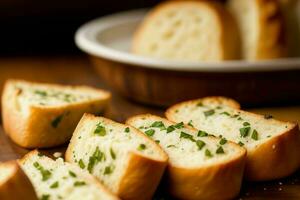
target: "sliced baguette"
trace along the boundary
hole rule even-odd
[[[241,185],[243,174],[246,155],[246,150],[233,143],[217,138],[209,136],[198,136],[199,132],[195,129],[183,126],[183,123],[175,124],[163,118],[148,114],[133,117],[127,120],[127,124],[138,128],[155,141],[166,151],[169,157],[169,163],[167,173],[167,178],[169,190],[172,195],[179,199],[191,200],[206,199],[231,199],[239,193]]]
[[[285,36],[284,24],[284,20],[281,14],[279,5],[278,0],[228,0],[228,7],[238,23],[240,30],[242,41],[242,50],[243,58],[247,60],[258,60],[278,58],[285,57],[287,54],[287,42]]]
[[[48,157],[43,155],[36,150],[31,152],[30,152],[22,158],[19,162],[21,166],[32,182],[37,193],[39,198],[43,200],[45,199],[50,200],[57,200],[61,199],[68,200],[97,200],[101,199],[110,200],[118,200],[118,198],[109,192],[102,184],[89,174],[85,172],[75,165],[70,164],[64,162],[62,158],[59,158],[55,161]]]
[[[148,14],[134,35],[132,49],[133,53],[140,55],[158,58],[178,60],[199,61],[211,61],[237,59],[240,57],[240,45],[238,27],[230,13],[221,5],[215,2],[207,1],[171,1],[160,4]]]
[[[21,146],[26,148],[47,147],[53,147],[67,142],[71,137],[72,133],[84,112],[101,113],[107,105],[110,99],[110,93],[105,91],[84,86],[64,86],[52,84],[33,83],[19,80],[8,80],[5,84],[2,96],[2,115],[4,130],[14,142]]]
[[[217,136],[221,135],[229,140],[238,143],[247,149],[247,161],[246,165],[245,176],[248,180],[259,181],[271,180],[284,177],[289,175],[296,171],[300,165],[300,159],[299,155],[300,149],[300,136],[298,124],[288,122],[284,122],[273,119],[268,116],[264,116],[251,113],[232,107],[231,104],[226,105],[227,99],[224,100],[224,104],[219,102],[223,98],[209,97],[206,98],[184,102],[173,106],[167,110],[166,115],[168,119],[177,122],[183,122],[191,125],[198,129],[212,134]]]
[[[30,181],[26,175],[16,161],[8,161],[10,162],[0,163],[0,199],[3,200],[18,200],[22,199],[27,200],[38,200],[37,196],[33,187]]]
[[[167,164],[167,155],[156,143],[145,136],[139,131],[132,127],[117,123],[108,119],[101,117],[96,117],[89,114],[84,114],[76,129],[66,152],[66,161],[74,163],[85,169],[98,178],[101,182],[122,199],[133,199],[147,200],[151,198],[159,183]]]

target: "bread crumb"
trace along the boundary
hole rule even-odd
[[[52,155],[56,158],[62,157],[62,153],[60,152],[56,152]]]

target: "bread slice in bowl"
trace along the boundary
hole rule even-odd
[[[149,137],[155,141],[165,150],[169,157],[169,162],[167,170],[167,185],[171,195],[179,199],[193,200],[204,199],[232,199],[239,193],[243,176],[246,153],[245,149],[233,143],[220,138],[209,136],[204,132],[199,132],[195,129],[185,126],[181,123],[176,124],[165,119],[154,115],[147,114],[145,115],[139,115],[128,119],[126,123],[137,128],[145,133]]]
[[[31,200],[38,200],[37,196],[33,187],[30,181],[26,175],[18,164],[17,161],[7,161],[9,162],[0,163],[0,199],[3,200],[18,200],[22,199]]]
[[[88,173],[85,172],[77,166],[69,163],[64,162],[62,158],[54,160],[46,156],[36,150],[31,152],[30,152],[22,158],[19,162],[21,166],[33,184],[36,191],[38,195],[39,199],[46,200],[57,200],[62,199],[83,200],[81,199],[90,200],[97,200],[101,199],[110,200],[119,200],[119,198],[114,195],[108,190],[97,180],[92,176]]]
[[[77,124],[82,116],[85,112],[98,113],[102,113],[106,107],[110,100],[111,94],[106,91],[85,86],[65,86],[53,84],[36,83],[19,80],[8,80],[5,84],[2,96],[2,115],[4,130],[14,142],[23,147],[28,148],[32,148],[53,147],[67,142],[70,138]]]
[[[245,173],[246,179],[254,181],[263,181],[281,178],[289,175],[296,171],[300,165],[300,159],[299,155],[300,149],[300,137],[299,128],[296,123],[286,122],[280,121],[272,118],[268,115],[264,116],[244,111],[232,106],[232,104],[226,104],[229,100],[225,97],[223,103],[220,103],[222,97],[208,97],[206,98],[183,102],[173,106],[167,110],[166,115],[168,119],[177,122],[183,122],[200,130],[207,132],[216,136],[221,136],[229,140],[239,144],[247,149],[247,159]]]
[[[235,18],[239,26],[242,43],[242,55],[244,59],[249,60],[261,60],[268,59],[281,58],[287,56],[287,43],[285,30],[284,19],[281,13],[279,4],[277,0],[229,0],[227,3],[229,9]]]
[[[147,200],[151,198],[159,183],[167,164],[167,155],[158,145],[135,128],[122,124],[118,123],[102,117],[97,117],[90,114],[85,114],[80,121],[73,135],[70,143],[66,152],[66,160],[77,165],[86,170],[98,178],[101,182],[122,199],[134,199]]]
[[[236,59],[240,58],[240,45],[238,28],[236,23],[231,15],[222,5],[215,2],[207,1],[168,1],[160,4],[152,10],[149,13],[138,28],[133,39],[132,52],[139,55],[156,58],[168,59],[186,61],[212,61]]]

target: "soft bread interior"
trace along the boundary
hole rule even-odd
[[[40,199],[57,200],[61,199],[70,200],[80,200],[85,199],[89,200],[108,199],[114,199],[111,196],[105,189],[98,186],[96,181],[91,179],[90,175],[84,172],[76,166],[66,163],[60,158],[55,161],[47,157],[35,152],[25,158],[21,163],[23,169],[30,179],[33,184],[36,191]]]
[[[92,89],[87,87],[81,86],[74,87],[70,86],[63,86],[48,84],[36,83],[32,83],[24,81],[11,81],[9,86],[11,90],[12,95],[16,95],[17,96],[15,104],[18,110],[26,112],[31,105],[38,106],[42,107],[61,106],[91,101],[106,98],[108,98],[108,93]]]
[[[187,124],[189,123],[196,128],[217,136],[221,135],[226,138],[250,149],[255,148],[273,137],[284,133],[294,127],[294,124],[281,122],[270,118],[270,116],[263,116],[257,115],[230,107],[225,105],[219,105],[215,102],[214,104],[199,100],[200,101],[192,101],[180,104],[173,107],[166,112],[169,119],[180,122],[182,121]]]
[[[12,177],[14,172],[16,172],[16,167],[14,165],[10,164],[3,163],[1,164],[0,162],[0,185],[5,182],[11,177]]]
[[[146,19],[137,33],[134,43],[133,52],[141,55],[159,58],[182,60],[209,61],[222,59],[221,34],[221,29],[219,20],[215,9],[205,4],[207,3],[191,2],[177,2],[173,4],[163,5],[152,12]]]
[[[232,14],[234,15],[237,22],[239,26],[242,38],[242,45],[243,57],[248,60],[253,59],[256,57],[256,51],[258,43],[258,37],[260,24],[259,23],[259,13],[258,15],[259,10],[258,3],[257,4],[255,0],[230,0],[228,3],[228,7]]]
[[[165,150],[169,157],[169,161],[173,166],[185,168],[194,168],[223,163],[231,159],[237,158],[244,153],[243,149],[231,143],[227,142],[223,143],[225,141],[220,138],[216,138],[206,135],[199,134],[198,131],[185,127],[184,127],[182,123],[175,124],[162,118],[151,115],[143,115],[135,117],[128,120],[127,123],[139,129],[154,140]]]
[[[119,184],[127,167],[129,164],[129,157],[131,153],[138,154],[149,159],[158,160],[162,161],[166,160],[165,156],[155,143],[147,138],[143,134],[131,127],[123,125],[101,117],[96,117],[85,114],[74,133],[68,150],[71,154],[68,159],[78,164],[81,168],[86,169],[100,180],[114,192],[118,191]]]

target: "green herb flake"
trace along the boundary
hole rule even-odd
[[[268,135],[267,138],[270,138],[271,136],[272,135]]]
[[[230,114],[229,113],[225,111],[225,112],[220,113],[221,115],[225,115],[230,116]]]
[[[209,157],[209,158],[213,157],[212,153],[207,149],[205,151],[205,156]]]
[[[33,165],[37,170],[39,170],[42,176],[42,181],[46,181],[47,180],[51,177],[52,173],[48,170],[44,169],[43,166],[41,166],[38,162],[34,162]]]
[[[50,195],[48,194],[43,194],[40,199],[41,200],[49,200],[50,199]]]
[[[192,121],[191,119],[188,123],[189,126],[194,127],[192,123]]]
[[[85,165],[82,159],[80,159],[78,163],[80,168],[83,169],[85,168]]]
[[[173,126],[177,129],[180,129],[184,127],[184,124],[185,123],[181,122],[176,124]]]
[[[112,148],[110,148],[110,154],[113,160],[115,160],[116,159],[116,155]]]
[[[86,185],[86,182],[82,181],[78,181],[74,182],[74,185],[75,187],[82,186]]]
[[[220,145],[223,145],[227,143],[227,142],[226,138],[222,138],[219,142]]]
[[[223,150],[222,146],[219,146],[216,151],[216,154],[224,154],[224,148]]]
[[[124,131],[127,133],[131,132],[130,131],[130,128],[128,127],[126,127]]]
[[[254,140],[258,140],[258,132],[254,129],[252,133],[251,138]]]
[[[196,106],[200,107],[204,105],[203,104],[200,100],[196,105]]]
[[[242,147],[243,145],[244,147],[244,143],[240,141],[239,140],[238,145]]]
[[[230,117],[232,118],[236,118],[240,116],[237,114],[235,114]]]
[[[105,136],[106,134],[106,130],[104,126],[102,126],[100,122],[96,125],[96,129],[94,130],[94,134],[101,136]]]
[[[208,133],[204,131],[199,130],[197,136],[200,137],[204,137],[208,136]]]
[[[167,127],[167,133],[169,133],[175,130],[175,127],[172,125],[171,125]]]
[[[198,145],[198,150],[200,150],[205,146],[205,142],[201,140],[197,140],[196,143],[197,147]]]
[[[245,122],[244,121],[243,126],[250,126],[250,123],[249,122]]]
[[[53,128],[57,128],[63,117],[63,115],[60,115],[58,116],[54,119],[52,120],[51,124]]]
[[[145,133],[147,136],[152,137],[154,135],[155,131],[154,129],[150,129],[146,131],[145,132]]]
[[[110,166],[106,166],[104,170],[104,175],[108,175],[112,173],[113,173],[114,169],[114,167]]]
[[[34,90],[34,93],[43,97],[46,97],[47,96],[47,92],[45,91],[40,90],[36,90],[35,92]]]
[[[189,134],[182,131],[180,134],[180,138],[183,138],[191,140],[191,141],[195,142],[195,140],[194,140],[192,135]]]
[[[58,188],[59,186],[59,182],[57,181],[52,184],[50,186],[51,189]]]
[[[204,112],[205,117],[207,117],[212,115],[216,112],[212,109],[210,110],[208,110]]]
[[[172,148],[172,147],[176,148],[176,146],[174,145],[168,145],[167,148]]]
[[[238,118],[236,119],[240,121],[244,119],[240,117],[238,117]]]
[[[160,128],[160,130],[165,130],[166,128],[162,121],[156,121],[153,123],[152,124],[150,127],[156,128]]]
[[[250,129],[250,127],[244,127],[239,129],[240,133],[240,136],[243,137],[247,137],[249,133]]]
[[[155,141],[158,145],[160,142],[160,140],[155,140]]]
[[[40,152],[38,152],[38,156],[41,157],[43,157],[43,154]]]
[[[69,175],[72,177],[76,178],[77,176],[73,171],[69,171]]]
[[[146,145],[144,144],[140,144],[137,149],[141,151],[146,149]]]
[[[104,153],[99,150],[99,146],[98,148],[97,146],[92,156],[90,156],[88,166],[88,168],[87,168],[90,173],[92,173],[93,169],[96,164],[100,162],[104,159],[105,159],[104,157]]]

